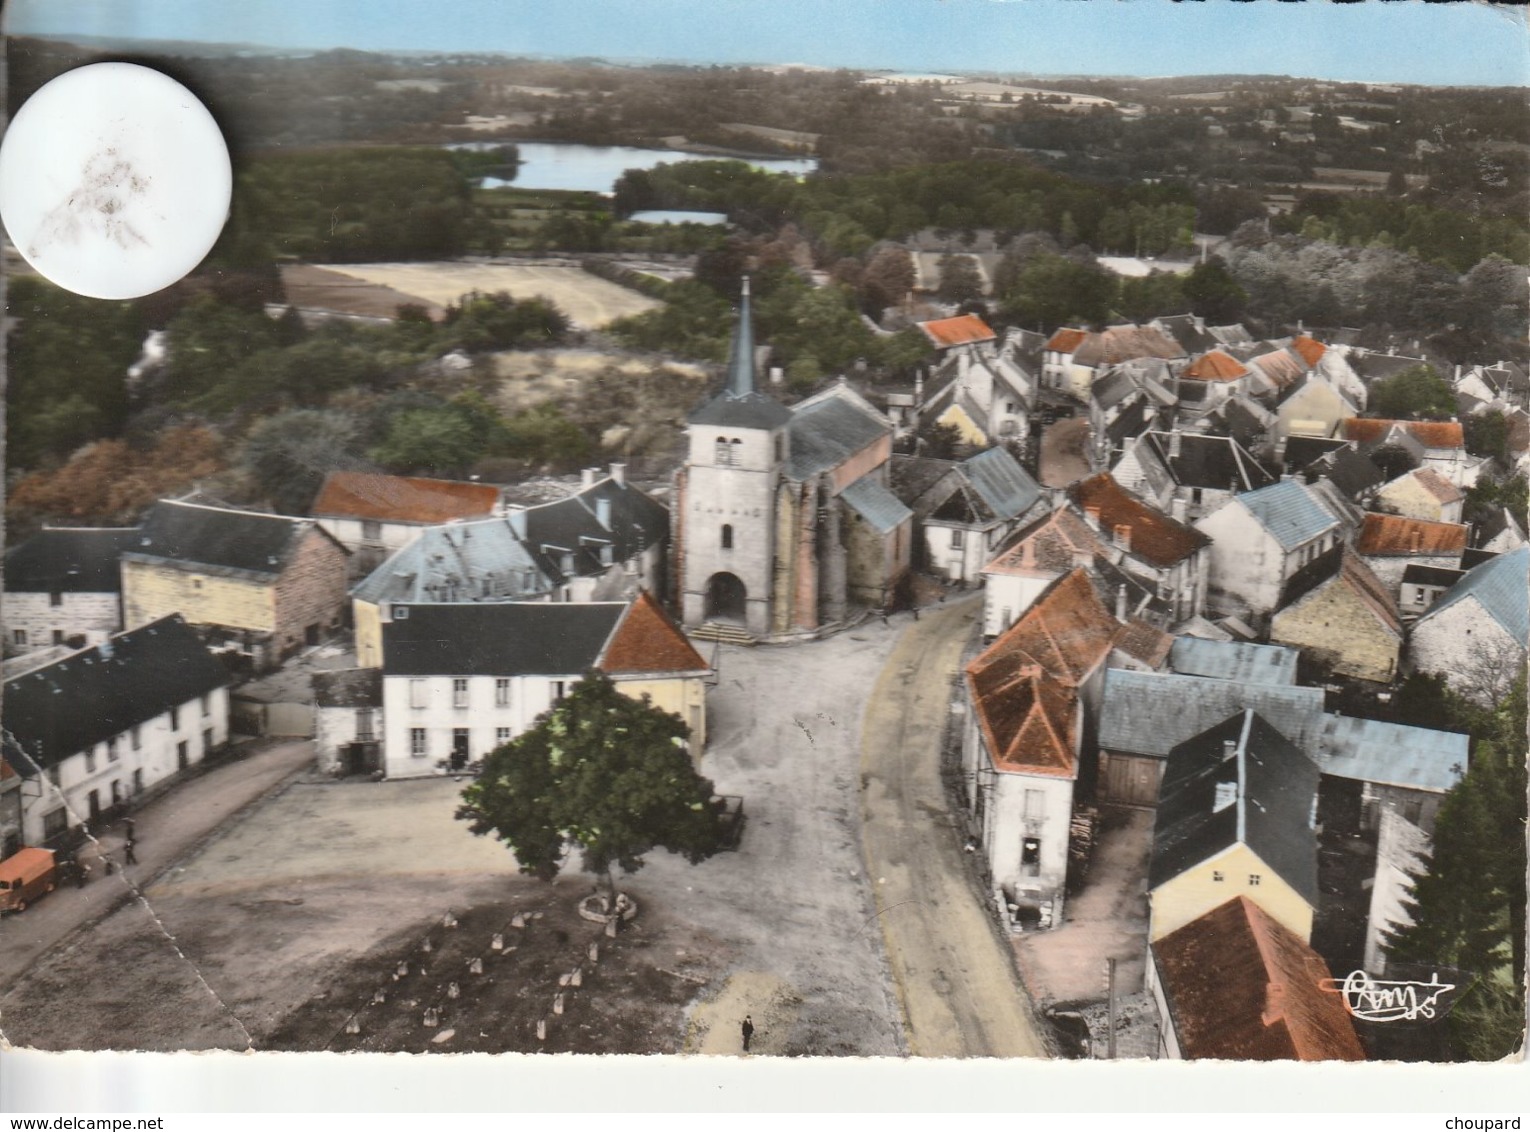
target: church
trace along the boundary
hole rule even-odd
[[[687,626],[732,626],[758,638],[809,632],[846,620],[857,609],[890,606],[908,575],[914,515],[888,488],[893,429],[889,420],[843,381],[789,409],[758,387],[748,281],[746,277],[723,390],[690,415],[687,428],[688,456],[677,476],[674,504],[675,578],[679,581],[682,619]]]

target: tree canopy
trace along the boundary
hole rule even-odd
[[[636,871],[653,848],[668,849],[697,863],[717,852],[719,829],[711,782],[695,772],[685,743],[690,731],[679,717],[621,693],[607,676],[591,671],[526,733],[489,753],[477,781],[465,788],[456,817],[469,823],[474,835],[493,835],[507,844],[524,872],[549,879],[558,873],[567,845],[582,848],[585,868],[591,872]]]
[[[1377,416],[1387,419],[1445,420],[1457,413],[1455,397],[1450,385],[1429,365],[1423,364],[1405,369],[1388,378],[1375,382],[1371,388],[1370,408]]]

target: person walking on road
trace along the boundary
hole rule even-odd
[[[746,1014],[741,1026],[742,1040],[742,1047],[744,1052],[748,1052],[754,1031],[754,1027],[750,1016]]]
[[[134,865],[138,864],[135,853],[135,843],[130,837],[125,843],[125,864]]]

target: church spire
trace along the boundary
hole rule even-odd
[[[735,399],[748,398],[756,392],[755,377],[755,356],[750,303],[750,279],[746,274],[742,280],[741,301],[738,321],[732,343],[725,389],[726,396]]]

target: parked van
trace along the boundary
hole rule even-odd
[[[54,851],[38,848],[23,848],[0,863],[0,914],[7,911],[20,912],[42,895],[54,890],[57,881]]]

